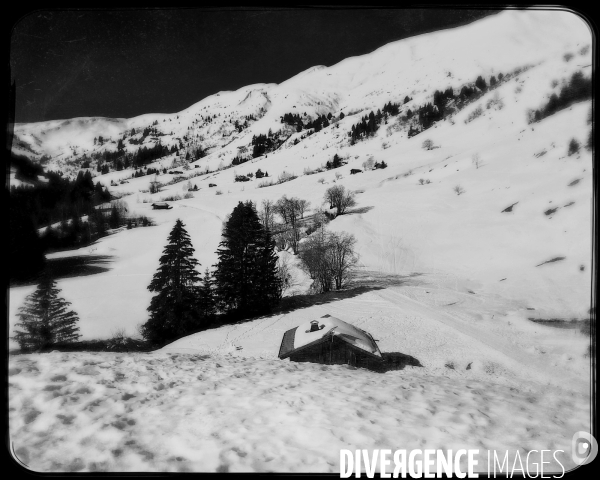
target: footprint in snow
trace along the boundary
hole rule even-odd
[[[73,421],[76,417],[73,415],[67,415],[59,414],[55,416],[60,420],[63,425],[71,425]]]
[[[27,424],[31,423],[39,416],[41,412],[36,410],[32,410],[25,415],[23,419],[25,424]]]

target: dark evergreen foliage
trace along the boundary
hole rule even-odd
[[[11,278],[25,278],[40,269],[43,262],[43,251],[49,248],[65,248],[81,245],[90,240],[89,230],[83,227],[78,221],[81,216],[92,213],[95,205],[110,200],[110,194],[100,183],[94,184],[89,170],[79,172],[75,181],[71,181],[52,171],[44,173],[48,182],[38,183],[33,186],[13,186],[10,191],[10,242],[12,255],[9,260],[9,269]],[[66,229],[54,238],[61,238],[59,246],[54,241],[48,242],[40,241],[36,229],[62,221]],[[65,221],[70,218],[77,220],[70,225]],[[80,231],[74,230],[81,226]],[[48,238],[52,238],[52,233]]]
[[[233,166],[239,165],[248,161],[249,159],[250,158],[239,157],[241,156],[238,156],[234,157],[231,163],[231,165],[235,165]]]
[[[152,298],[149,308],[150,318],[142,327],[142,335],[149,342],[160,345],[200,329],[203,324],[198,306],[201,302],[199,283],[200,277],[196,269],[199,264],[198,260],[193,256],[194,250],[189,236],[182,221],[178,219],[168,238],[168,242],[160,259],[160,265],[147,289],[158,294]]]
[[[269,313],[278,303],[281,297],[281,286],[277,276],[277,257],[274,251],[275,245],[269,232],[262,226],[255,208],[251,202],[240,202],[234,209],[224,226],[220,245],[217,253],[219,258],[215,273],[215,290],[219,309],[227,314],[237,318],[242,318]]]
[[[392,103],[391,101],[384,105],[383,109],[383,113],[385,113],[392,116],[395,116],[399,114],[400,105],[395,103]]]
[[[281,118],[281,122],[287,124],[291,126],[301,127],[301,130],[304,125],[302,120],[299,114],[285,113]]]
[[[569,143],[568,150],[568,156],[574,155],[574,154],[578,153],[580,149],[580,145],[578,141],[574,138],[572,138]]]
[[[207,268],[206,268],[199,291],[198,303],[197,305],[200,316],[203,320],[203,324],[208,324],[216,317],[216,301],[214,289],[214,280]]]
[[[43,168],[41,165],[34,163],[28,158],[22,155],[11,154],[10,162],[12,166],[16,169],[16,173],[15,178],[19,180],[28,181],[33,181],[37,180],[37,176],[43,174]]]
[[[75,341],[80,337],[77,323],[79,319],[76,313],[68,308],[70,303],[58,296],[60,292],[53,278],[45,273],[41,278],[36,290],[25,299],[24,305],[20,307],[18,315],[19,321],[16,325],[16,330],[13,338],[19,345],[22,351],[27,352],[46,350],[56,343],[66,343]]]
[[[487,85],[485,81],[482,77],[483,76],[478,76],[476,80],[475,85],[477,88],[483,92],[483,91],[487,90]]]
[[[30,213],[23,203],[11,201],[7,198],[5,198],[5,202],[10,205],[10,212],[8,233],[9,241],[9,250],[7,253],[8,274],[10,279],[25,279],[39,272],[45,266],[44,246],[43,242],[39,237]],[[7,191],[5,189],[5,197],[8,197]]]
[[[164,156],[166,156],[177,151],[178,151],[175,146],[170,149],[166,146],[162,145],[160,141],[152,147],[140,147],[133,157],[133,165],[138,166],[144,165]]]
[[[365,115],[358,124],[352,125],[351,130],[349,133],[352,142],[367,138],[373,136],[378,129],[381,122],[382,117],[381,112],[376,116],[372,110],[369,115]]]
[[[570,106],[575,103],[592,98],[592,87],[591,78],[585,78],[582,72],[578,71],[573,74],[569,82],[562,87],[559,95],[553,93],[550,97],[546,105],[534,112],[533,120],[538,121]]]
[[[332,160],[326,162],[326,169],[328,170],[338,168],[346,164],[346,162],[343,162],[341,158],[338,154],[335,154]]]

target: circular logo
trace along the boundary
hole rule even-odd
[[[597,455],[598,449],[596,440],[589,432],[579,431],[574,434],[572,438],[572,446],[571,455],[572,459],[576,465],[584,465],[593,461]]]

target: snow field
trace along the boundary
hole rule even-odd
[[[14,454],[33,471],[42,471],[285,472],[339,472],[339,449],[389,449],[438,448],[442,449],[479,448],[479,472],[487,468],[487,449],[525,456],[529,450],[562,449],[557,458],[568,470],[571,433],[583,429],[590,399],[584,394],[540,387],[535,385],[516,388],[479,379],[452,378],[423,372],[417,367],[381,374],[349,367],[281,362],[276,360],[163,353],[148,354],[56,353],[19,356],[10,359],[10,433]],[[561,472],[556,461],[545,469]]]

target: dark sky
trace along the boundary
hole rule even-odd
[[[495,12],[489,10],[437,9],[251,9],[243,9],[41,10],[30,13],[13,24],[10,48],[11,75],[17,86],[15,120],[20,123],[85,116],[130,117],[146,113],[174,113],[220,90],[233,90],[252,83],[278,83],[314,65],[332,65],[348,57],[368,53],[387,43],[414,35],[468,23]]]

